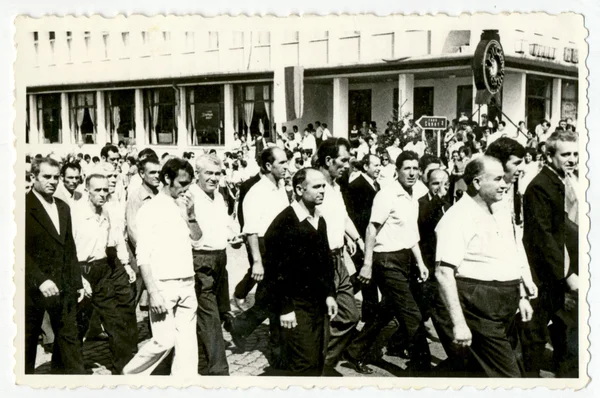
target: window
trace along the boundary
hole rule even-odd
[[[117,90],[115,91],[107,91],[104,93],[105,97],[105,119],[107,132],[109,133],[109,141],[115,145],[120,141],[124,141],[128,143],[135,138],[135,90]]]
[[[40,140],[40,143],[62,143],[61,101],[60,94],[45,94],[36,96],[37,101],[38,128]]]
[[[149,48],[150,47],[149,40],[149,32],[145,31],[141,31],[142,41],[142,46],[140,54],[140,56],[145,57],[149,56],[150,51]]]
[[[69,95],[69,114],[71,131],[76,143],[92,144],[96,143],[96,97],[94,92],[86,92],[82,93],[73,93]]]
[[[260,132],[267,138],[270,137],[272,122],[272,84],[263,84],[237,85],[235,98],[236,104],[235,118],[234,125],[237,126],[237,131],[241,134],[245,134],[247,137]]]
[[[54,64],[55,46],[56,38],[55,33],[54,31],[50,31],[49,34],[49,38],[50,56],[51,58],[50,63],[51,65]]]
[[[85,53],[85,59],[88,60],[89,60],[90,50],[90,46],[91,32],[89,31],[85,31],[84,33]]]
[[[177,142],[177,113],[178,115],[177,91],[172,87],[166,88],[157,88],[144,90],[144,94],[145,110],[144,114],[145,118],[145,130],[150,133],[150,137],[149,143],[153,145],[175,145]]]
[[[473,85],[464,85],[462,86],[457,86],[457,97],[456,118],[459,120],[463,115],[470,120],[473,114]]]
[[[552,92],[552,79],[540,76],[531,75],[527,75],[526,86],[526,120],[528,131],[535,131],[535,126],[545,119],[549,121],[552,116],[551,112]]]
[[[283,37],[283,43],[286,44],[298,43],[299,41],[299,32],[297,31],[285,31]]]
[[[104,32],[103,31],[102,36],[104,47],[104,59],[108,59],[109,57],[109,48],[108,50],[109,42],[109,32]]]
[[[185,52],[188,53],[193,53],[195,50],[195,33],[191,31],[187,31],[189,32],[185,32]]]
[[[129,41],[129,32],[121,32],[121,58],[129,58],[130,54]]]
[[[67,50],[68,52],[67,57],[69,63],[72,62],[72,33],[71,31],[67,31],[66,34]]]
[[[207,50],[210,51],[214,51],[219,49],[219,33],[215,31],[212,31],[208,33],[208,43]]]
[[[171,32],[167,31],[163,31],[162,34],[161,52],[163,55],[167,55],[171,54]]]
[[[33,32],[33,43],[34,47],[35,65],[37,66],[39,63],[39,33],[37,32]]]
[[[561,99],[561,119],[565,120],[568,118],[572,118],[574,122],[577,120],[578,104],[578,82],[570,80],[562,80]]]
[[[329,36],[329,32],[327,31],[312,31],[310,37],[310,41],[321,41],[328,40]]]
[[[187,118],[188,130],[190,133],[190,140],[189,145],[224,145],[224,91],[222,85],[208,85],[202,86],[192,87],[188,89],[188,105]]]
[[[243,48],[244,46],[244,32],[243,32],[237,31],[239,32],[232,32],[232,39],[231,48],[234,49],[239,48]]]
[[[260,31],[262,32],[257,32],[257,41],[256,45],[259,46],[270,46],[270,32],[266,31]]]

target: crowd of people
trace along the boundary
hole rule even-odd
[[[553,345],[553,361],[550,368],[558,377],[578,377],[578,201],[578,137],[571,120],[562,121],[552,134],[547,120],[530,133],[522,122],[510,133],[504,121],[489,121],[484,116],[479,124],[459,117],[445,130],[440,157],[412,121],[390,124],[380,133],[374,122],[353,126],[348,139],[333,136],[326,123],[309,124],[301,135],[296,125],[288,133],[285,127],[270,141],[259,133],[250,140],[236,132],[234,145],[220,156],[213,150],[199,154],[185,152],[181,158],[147,148],[138,152],[122,143],[103,147],[98,157],[80,154],[61,158],[55,155],[27,157],[26,240],[25,373],[34,374],[38,344],[51,344],[53,373],[86,375],[82,357],[82,341],[104,332],[108,337],[114,374],[149,374],[172,353],[171,375],[229,375],[223,329],[231,334],[233,345],[244,351],[246,340],[259,325],[269,319],[269,361],[275,375],[335,376],[337,363],[344,361],[359,374],[373,373],[369,363],[384,355],[373,351],[380,331],[395,319],[400,327],[386,344],[385,353],[407,358],[409,376],[539,377],[548,341]],[[227,247],[239,248],[245,245],[250,268],[230,296]],[[425,323],[430,319],[448,358],[433,368]],[[148,311],[152,339],[138,349],[137,309]],[[242,309],[252,289],[256,288],[253,307]],[[360,312],[356,295],[361,292]]]

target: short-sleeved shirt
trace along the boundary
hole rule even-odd
[[[283,181],[282,179],[277,186],[266,176],[262,176],[260,180],[249,190],[243,202],[244,226],[243,232],[248,235],[255,234],[259,237],[263,237],[268,228],[277,215],[290,205]]]
[[[436,227],[437,244],[436,253],[436,262],[443,262],[452,266],[456,267],[456,277],[461,277],[486,281],[511,281],[521,279],[523,264],[515,258],[518,248],[511,222],[502,218],[509,216],[503,211],[497,211],[493,213],[483,208],[469,195],[464,195],[461,199],[447,211]]]
[[[195,184],[190,187],[189,191],[193,194],[195,216],[200,228],[202,232],[202,238],[198,241],[192,242],[194,250],[202,250],[213,251],[226,249],[229,232],[228,227],[230,223],[226,205],[222,196],[217,190],[214,191],[213,198],[209,197],[198,185]]]
[[[317,207],[321,215],[325,219],[327,226],[327,232],[329,244],[331,250],[339,249],[344,246],[344,239],[346,224],[348,217],[346,206],[338,184],[334,182],[332,185],[326,183],[323,203]]]
[[[370,222],[383,225],[376,237],[374,249],[375,252],[392,252],[411,248],[418,244],[420,238],[418,227],[418,213],[419,209],[418,198],[409,194],[402,186],[397,179],[396,181],[382,188],[375,196],[372,208]]]

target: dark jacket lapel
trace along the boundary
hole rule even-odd
[[[64,243],[64,237],[60,236],[48,214],[42,204],[33,192],[31,192],[26,196],[27,203],[31,216],[36,219],[41,226],[57,241],[62,244]],[[66,224],[66,219],[63,221],[59,206],[59,223],[62,231],[63,224]],[[65,230],[66,232],[66,225],[65,226]]]

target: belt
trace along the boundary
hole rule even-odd
[[[89,273],[92,267],[95,267],[104,265],[108,265],[108,259],[106,258],[102,258],[104,259],[95,260],[87,262],[79,262],[78,264],[81,268],[81,269],[85,274]]]
[[[338,249],[333,249],[331,250],[331,254],[336,255],[343,255],[343,248],[336,248]]]
[[[227,249],[211,250],[206,250],[202,249],[198,250],[194,249],[192,251],[193,254],[197,254],[216,255],[221,254],[225,252],[226,250]]]
[[[520,285],[521,281],[520,279],[504,281],[490,280],[480,280],[461,276],[457,276],[456,281],[472,284],[483,285],[497,287],[516,287]]]

